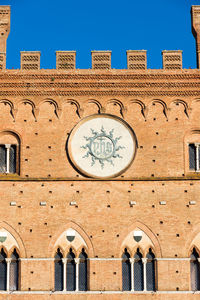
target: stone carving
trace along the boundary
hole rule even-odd
[[[114,129],[112,129],[108,134],[104,129],[102,125],[100,132],[94,131],[96,130],[90,129],[93,136],[89,137],[84,136],[85,140],[87,141],[86,145],[80,147],[87,150],[87,153],[82,158],[86,158],[90,157],[92,161],[91,162],[91,166],[93,166],[97,160],[100,163],[102,170],[104,167],[105,162],[107,162],[114,166],[114,164],[113,160],[118,157],[118,158],[122,158],[118,152],[120,149],[124,149],[126,147],[118,145],[117,146],[118,141],[122,138],[120,137],[122,136],[116,137],[113,136]]]

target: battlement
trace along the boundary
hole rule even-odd
[[[147,50],[126,50],[127,58],[127,69],[134,71],[143,71],[147,70]],[[162,55],[163,69],[166,70],[175,71],[182,70],[182,50],[163,50]],[[71,71],[76,69],[76,51],[56,51],[56,70],[65,71]],[[20,69],[24,71],[36,71],[40,70],[40,59],[41,55],[40,51],[21,51],[20,54],[21,54]],[[111,57],[112,51],[91,51],[92,69],[95,70],[111,70]],[[6,62],[6,54],[1,52],[0,53],[0,70],[5,70]]]

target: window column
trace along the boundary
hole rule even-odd
[[[67,258],[62,258],[63,268],[63,291],[66,291],[66,280],[67,280],[66,276],[66,272]]]
[[[196,170],[197,172],[200,171],[199,160],[199,150],[200,144],[196,143],[195,142],[196,156]]]
[[[6,173],[9,173],[10,167],[10,150],[11,144],[5,144],[6,152]]]
[[[11,258],[5,258],[7,264],[6,269],[7,267],[7,271],[6,286],[6,290],[9,291],[10,287],[10,268]]]
[[[134,260],[136,259],[132,258],[129,258],[131,265],[131,290],[133,293],[134,289]]]
[[[146,270],[147,258],[142,258],[143,266],[143,270],[144,284],[144,291],[147,291],[147,285],[146,274]]]
[[[76,270],[76,287],[75,291],[77,292],[79,289],[79,268],[80,258],[75,258]]]

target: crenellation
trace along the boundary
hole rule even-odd
[[[91,51],[92,61],[92,69],[104,70],[105,69],[111,69],[111,51]]]
[[[180,50],[171,51],[167,50],[163,50],[162,52],[163,64],[163,69],[170,70],[181,70],[182,68],[182,51]]]
[[[127,55],[127,68],[133,70],[145,70],[147,69],[147,65],[146,50],[128,50],[126,51]]]
[[[56,51],[56,69],[61,70],[72,70],[76,68],[76,51]]]
[[[20,52],[21,56],[21,70],[39,70],[40,68],[40,55],[41,55],[40,51],[22,51]]]

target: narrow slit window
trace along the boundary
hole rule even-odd
[[[11,255],[10,272],[10,284],[9,282],[10,289],[11,291],[15,291],[18,290],[19,280],[19,256],[16,250],[16,248]]]
[[[7,284],[7,267],[6,258],[7,258],[6,254],[3,249],[1,249],[0,256],[0,290],[6,290]]]
[[[131,289],[131,270],[130,255],[127,250],[126,247],[122,256],[122,290],[126,291],[130,291]]]
[[[87,291],[87,275],[88,277],[87,270],[87,258],[88,258],[86,253],[85,252],[83,248],[82,251],[79,256],[80,261],[79,262],[79,291]]]
[[[147,257],[146,270],[146,277],[147,291],[155,291],[155,256],[150,248],[149,251],[147,254],[146,259]]]
[[[144,274],[143,268],[142,255],[139,250],[138,248],[137,251],[135,255],[134,256],[134,290],[137,291],[143,291],[144,289]]]
[[[191,286],[191,290],[194,291],[199,291],[200,289],[200,267],[199,262],[198,260],[199,256],[195,248],[194,248],[192,253],[190,257],[190,270]]]
[[[54,266],[55,264],[55,291],[62,291],[63,289],[63,264],[62,259],[63,257],[61,251],[60,253],[60,249],[58,249],[56,254],[55,257]]]
[[[67,286],[67,291],[75,291],[76,287],[76,271],[75,256],[71,248],[70,251],[67,256]]]

